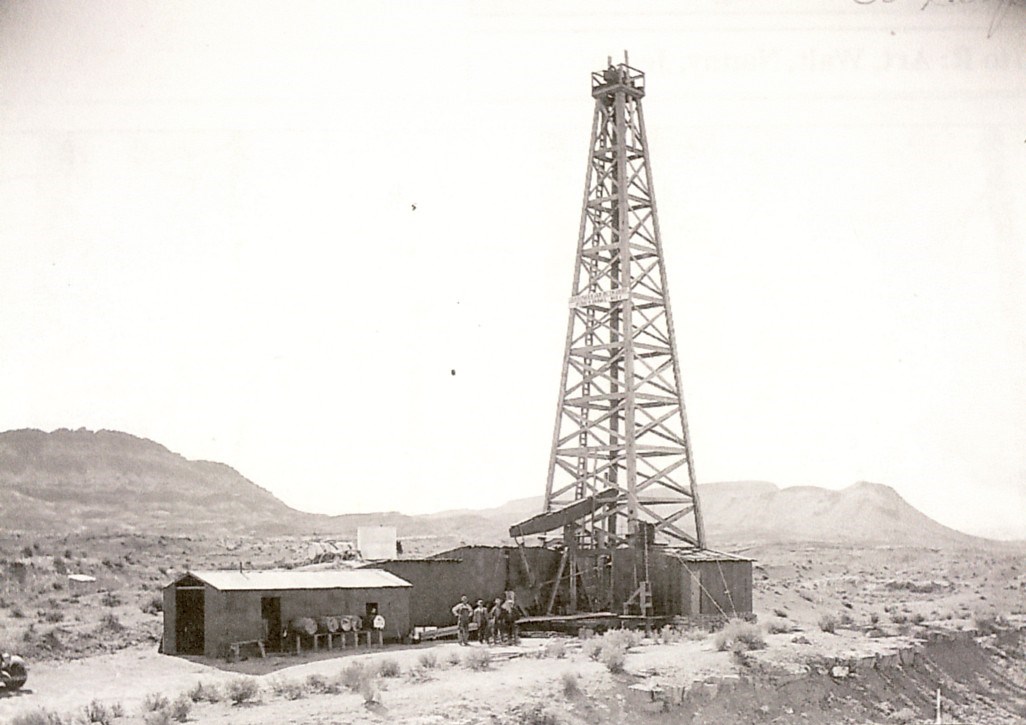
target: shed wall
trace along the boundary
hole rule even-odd
[[[379,614],[385,617],[385,639],[398,640],[406,636],[410,630],[409,607],[409,589],[396,587],[379,589],[281,590],[242,592],[215,592],[207,598],[206,640],[205,653],[209,656],[218,656],[224,653],[231,642],[264,638],[264,621],[261,610],[261,598],[276,597],[281,600],[281,621],[285,628],[292,619],[344,614],[365,615],[367,602],[377,602]],[[216,600],[216,605],[211,606],[211,599]]]
[[[514,591],[518,603],[527,610],[535,609],[539,603],[536,599],[537,589],[531,587],[532,580],[536,584],[554,579],[560,558],[560,552],[538,547],[523,547],[522,553],[518,546],[500,547],[466,546],[438,554],[432,558],[460,559],[460,571],[458,585],[447,593],[451,601],[449,608],[464,594],[473,600],[482,599],[489,600],[503,596],[505,591]],[[451,612],[446,624],[452,624]]]
[[[714,615],[731,617],[737,615],[752,613],[752,565],[750,561],[724,560],[714,561],[680,562],[681,574],[680,579],[682,588],[681,607],[683,616]],[[695,603],[699,606],[695,612]]]
[[[164,588],[162,593],[163,603],[162,611],[163,613],[163,635],[161,652],[168,654],[177,654],[176,637],[176,603],[175,588],[173,584]]]
[[[458,599],[464,584],[463,576],[465,568],[462,561],[451,560],[412,559],[377,562],[372,566],[377,569],[382,569],[398,576],[412,584],[413,588],[410,598],[410,624],[416,626],[436,626],[441,627],[453,624],[451,609]]]
[[[384,634],[386,640],[400,640],[410,632],[410,587],[363,589],[283,590],[249,591],[220,591],[206,584],[204,591],[204,655],[208,657],[224,657],[230,643],[239,641],[265,638],[261,606],[262,597],[276,597],[280,599],[282,624],[287,627],[289,622],[297,618],[349,614],[365,615],[367,603],[375,602],[386,623]],[[164,593],[164,652],[176,655],[174,588],[169,586]]]

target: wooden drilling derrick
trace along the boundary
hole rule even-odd
[[[633,606],[633,602],[612,602],[612,549],[635,547],[635,595],[643,615],[646,611],[648,551],[655,545],[694,550],[705,549],[705,538],[686,417],[642,107],[645,90],[645,74],[629,65],[625,52],[624,61],[591,74],[591,92],[595,105],[560,387],[542,515],[511,529],[522,535],[562,527],[564,536],[552,543],[565,549],[556,583],[568,576],[571,612],[582,605],[593,611]]]

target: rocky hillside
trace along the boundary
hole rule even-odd
[[[191,461],[152,441],[113,431],[23,430],[0,433],[0,528],[35,531],[115,530],[180,533],[326,534],[351,537],[362,524],[396,525],[400,538],[411,540],[422,538],[451,543],[498,543],[504,540],[510,525],[541,511],[541,497],[519,499],[491,509],[449,511],[413,517],[394,512],[327,516],[296,511],[225,464]],[[731,482],[702,485],[700,493],[710,547],[725,548],[752,543],[799,541],[842,543],[916,544],[928,546],[963,545],[981,541],[937,523],[907,503],[892,487],[862,482],[838,491],[812,487],[781,488],[768,482]]]
[[[9,529],[36,530],[149,530],[186,531],[221,530],[231,532],[255,528],[284,533],[303,523],[306,516],[292,509],[224,464],[204,461],[191,461],[154,442],[116,431],[60,430],[49,433],[36,430],[19,430],[0,433],[0,526]]]

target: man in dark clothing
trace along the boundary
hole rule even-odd
[[[485,608],[483,600],[478,600],[477,605],[473,612],[473,621],[477,626],[477,641],[481,644],[486,644],[488,641],[489,631],[488,610]]]
[[[459,645],[464,646],[469,645],[469,627],[473,614],[473,609],[468,602],[468,597],[464,595],[459,603],[452,608],[453,615],[457,618],[458,633]]]
[[[503,614],[507,635],[511,644],[519,645],[519,628],[516,622],[524,613],[522,609],[512,599],[508,599],[502,605]]]
[[[502,602],[502,598],[496,598],[493,605],[489,611],[489,618],[492,632],[493,644],[501,644],[503,637]]]

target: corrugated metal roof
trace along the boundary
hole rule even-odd
[[[410,583],[387,571],[372,569],[354,569],[352,570],[308,571],[271,570],[257,571],[219,570],[191,571],[187,573],[219,590],[281,590],[304,589],[358,589],[412,587]]]
[[[694,562],[709,561],[754,561],[753,559],[733,554],[707,549],[691,550],[679,551],[669,550],[665,552],[668,555],[681,560]]]

